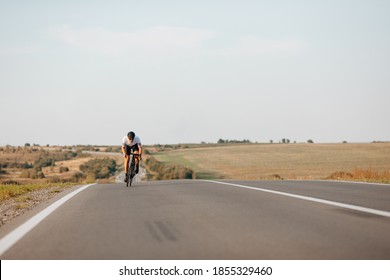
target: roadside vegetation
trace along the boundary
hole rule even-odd
[[[13,184],[0,184],[0,202],[1,202],[10,198],[18,197],[27,194],[27,193],[39,190],[53,188],[65,188],[75,185],[71,183],[41,183],[19,184],[15,183]],[[26,199],[30,199],[27,196]],[[55,192],[55,190],[52,191]]]
[[[377,171],[370,169],[357,169],[359,168],[355,169],[350,172],[341,171],[333,173],[328,177],[325,179],[332,180],[356,181],[369,182],[390,183],[390,170],[382,171]]]
[[[190,179],[229,179],[252,180],[313,179],[361,181],[370,182],[390,183],[390,142],[378,142],[362,144],[351,144],[346,142],[335,144],[315,144],[310,140],[305,143],[293,143],[288,139],[283,139],[276,145],[272,140],[268,143],[252,143],[247,140],[228,140],[220,139],[217,143],[205,144],[154,145],[145,147],[144,159],[141,163],[147,180]],[[16,147],[10,146],[0,147],[0,201],[36,190],[61,186],[69,186],[99,181],[104,182],[114,181],[116,175],[123,170],[123,158],[120,154],[120,146],[80,146],[56,147],[32,145],[27,144],[23,147]],[[110,152],[102,155],[93,152]]]
[[[88,176],[92,179],[99,179],[108,178],[116,173],[117,169],[117,165],[115,161],[115,160],[108,158],[95,158],[97,159],[92,159],[85,163],[80,165],[80,171],[87,175]]]
[[[159,161],[153,157],[146,157],[145,164],[148,170],[149,175],[148,179],[157,180],[183,179],[194,179],[194,173],[191,169],[179,164],[169,164]]]
[[[51,147],[47,146],[43,147],[27,144],[23,147],[14,147],[12,146],[0,147],[0,201],[14,197],[20,196],[26,193],[38,190],[52,188],[64,188],[75,185],[94,182],[100,180],[112,181],[122,164],[120,157],[110,156],[93,155],[87,152],[94,152],[98,151],[107,152],[117,152],[119,148],[115,147],[71,146],[73,147]]]

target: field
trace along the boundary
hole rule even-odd
[[[97,181],[101,182],[108,181],[112,181],[118,171],[120,171],[123,162],[123,158],[114,153],[96,153],[96,151],[102,152],[107,151],[114,152],[118,152],[118,148],[108,147],[92,147],[88,146],[76,147],[48,147],[32,146],[19,147],[8,146],[0,148],[0,226],[50,198],[60,192],[73,186]]]
[[[75,149],[67,147],[16,147],[8,146],[6,147],[0,147],[0,201],[35,190],[61,186],[68,186],[104,180],[111,180],[115,175],[117,168],[122,166],[122,158],[112,153],[96,153],[96,150],[105,151],[107,147],[94,148],[92,149],[88,146]]]
[[[390,143],[341,144],[208,144],[152,146],[146,147],[145,158],[142,163],[145,168],[145,173],[151,172],[150,178],[164,179],[175,178],[188,178],[205,179],[241,179],[245,180],[306,179],[323,179],[365,181],[373,182],[390,183]],[[13,218],[43,202],[57,193],[75,185],[91,182],[113,181],[117,173],[122,170],[123,159],[118,153],[120,147],[80,147],[76,149],[68,147],[16,147],[8,146],[0,148],[0,226]],[[156,172],[151,170],[152,166],[145,163],[149,160],[158,167]],[[98,153],[107,151],[116,153]]]
[[[351,143],[329,144],[203,144],[144,147],[149,151],[146,157],[154,157],[159,161],[173,165],[178,165],[191,169],[195,174],[193,178],[217,178],[250,180],[267,179],[334,179],[385,182],[390,184],[390,143],[367,143],[359,144]],[[100,158],[108,155],[116,161],[118,170],[122,168],[123,158],[114,154],[86,153],[80,150],[73,151],[64,147],[1,147],[0,152],[0,183],[15,182],[19,184],[33,183],[60,182],[68,182],[81,183],[88,179],[88,172],[84,170],[84,176],[78,177],[82,172],[79,167],[94,158]],[[106,147],[99,147],[99,151],[105,151]],[[40,172],[44,174],[44,178],[40,178]]]
[[[77,177],[82,173],[80,166],[96,158],[110,158],[118,161],[119,166],[122,158],[113,153],[104,153],[108,147],[91,148],[90,146],[82,146],[77,148],[67,147],[16,147],[9,146],[5,147],[0,147],[0,183],[15,182],[21,184],[27,183],[62,182],[78,182],[86,179]],[[84,174],[84,177],[89,174]]]
[[[196,178],[217,178],[250,180],[267,179],[332,179],[366,181],[390,183],[390,143],[367,143],[363,144],[342,143],[338,144],[234,144],[208,145],[193,145],[188,148],[174,149],[167,149],[151,153],[157,160],[172,164],[180,164],[192,169],[197,174]]]

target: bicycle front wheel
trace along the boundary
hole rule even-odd
[[[126,174],[127,177],[126,180],[127,178],[126,183],[126,187],[129,187],[130,181],[130,175],[128,174]]]
[[[131,163],[130,169],[128,183],[129,181],[130,186],[132,185],[132,181],[134,176],[134,170],[135,168],[134,163]]]

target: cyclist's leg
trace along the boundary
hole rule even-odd
[[[134,170],[135,168],[134,158],[130,164],[129,172],[130,174],[130,178],[131,180],[134,176],[135,174]]]
[[[138,174],[139,170],[139,152],[137,149],[135,152],[134,150],[135,157],[134,155],[135,161],[135,173]]]
[[[130,153],[130,149],[127,145],[126,147],[126,153],[128,156],[129,157],[125,158],[124,163],[125,179],[124,179],[126,183],[127,180],[129,167]]]

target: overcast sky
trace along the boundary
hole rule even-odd
[[[23,145],[27,143],[43,145],[72,145],[81,144],[104,145],[119,145],[123,136],[132,129],[140,136],[144,144],[162,144],[216,142],[220,139],[248,139],[254,142],[277,142],[283,138],[303,143],[310,139],[315,142],[370,142],[375,140],[390,141],[390,1],[382,0],[306,0],[244,0],[138,1],[124,0],[90,1],[44,1],[0,0],[0,145]]]

